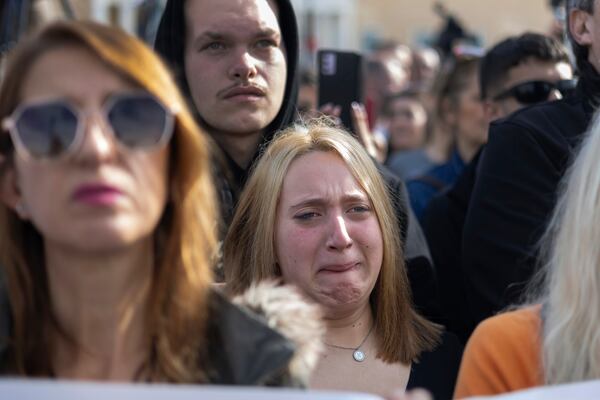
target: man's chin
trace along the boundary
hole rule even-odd
[[[219,121],[212,125],[214,129],[215,133],[228,134],[234,136],[247,136],[256,134],[257,132],[261,132],[272,122],[273,118],[265,118],[264,116],[256,115],[231,115],[226,117],[228,121]]]

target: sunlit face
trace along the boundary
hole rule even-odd
[[[30,220],[43,237],[46,247],[53,246],[80,252],[110,253],[151,237],[163,212],[167,197],[168,148],[164,147],[150,151],[134,151],[118,146],[111,129],[100,110],[102,106],[111,95],[134,90],[132,86],[106,67],[89,51],[79,47],[69,46],[50,50],[35,62],[23,83],[21,97],[23,103],[50,98],[64,99],[85,113],[85,131],[82,143],[76,152],[59,159],[47,160],[25,159],[16,153],[13,173],[9,174],[11,182],[2,197],[12,208],[19,209],[21,218]]]
[[[423,104],[415,99],[406,97],[396,99],[391,102],[387,115],[389,122],[389,144],[392,151],[399,151],[416,149],[424,144],[426,133],[427,115]]]
[[[285,51],[277,16],[277,8],[271,0],[187,0],[185,7],[186,22],[185,73],[195,105],[200,115],[208,125],[209,130],[223,134],[242,136],[261,131],[271,123],[281,108],[285,89],[287,72]]]
[[[353,176],[343,160],[334,153],[315,151],[298,158],[292,162],[285,178],[278,205],[275,238],[276,255],[284,280],[297,285],[310,297],[325,307],[326,315],[333,316],[366,305],[380,272],[383,256],[383,242],[381,229],[369,198]]]

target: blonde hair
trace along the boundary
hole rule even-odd
[[[0,92],[0,120],[12,113],[20,100],[21,87],[31,66],[45,53],[64,46],[79,46],[88,50],[101,62],[116,73],[153,94],[165,104],[175,109],[175,131],[170,143],[169,188],[168,203],[155,232],[155,265],[150,296],[147,333],[153,365],[148,365],[153,379],[180,382],[200,381],[205,376],[199,365],[199,350],[204,343],[209,307],[208,296],[212,279],[211,268],[216,246],[216,200],[210,171],[208,141],[196,125],[168,70],[158,57],[140,41],[122,31],[90,22],[59,22],[48,26],[28,40],[18,45],[11,56]],[[62,332],[52,315],[43,258],[43,239],[33,225],[19,219],[11,209],[0,204],[0,262],[6,274],[13,323],[8,345],[7,373],[31,376],[52,376],[52,348],[48,339],[50,326]],[[6,160],[0,167],[0,177],[7,169],[12,168],[14,148],[7,133],[0,134],[0,151]]]
[[[547,384],[558,384],[600,378],[600,185],[600,165],[598,158],[600,151],[600,119],[596,117],[580,147],[578,155],[562,181],[558,202],[543,241],[542,258],[546,262],[542,266],[536,279],[542,286],[539,300],[543,305],[543,321],[542,346],[544,378]]]
[[[407,363],[415,360],[422,351],[433,348],[439,339],[439,328],[418,315],[412,307],[410,290],[403,258],[396,219],[386,186],[373,162],[359,143],[345,131],[319,123],[315,123],[305,128],[291,128],[278,134],[257,163],[242,195],[224,244],[223,259],[228,290],[237,294],[248,288],[253,283],[278,277],[280,273],[276,264],[274,232],[277,217],[276,212],[282,186],[290,164],[299,157],[313,151],[333,152],[341,158],[371,201],[382,232],[383,244],[383,260],[380,273],[370,299],[378,334],[378,357],[387,362],[400,362]]]

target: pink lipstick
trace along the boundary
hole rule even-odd
[[[78,187],[73,194],[73,199],[80,202],[90,205],[107,206],[114,204],[123,194],[123,192],[113,186],[102,184],[86,184]]]

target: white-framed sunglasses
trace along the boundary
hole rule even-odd
[[[19,105],[10,116],[2,120],[2,127],[9,132],[16,149],[22,157],[37,159],[56,159],[76,152],[83,140],[85,133],[85,122],[88,115],[65,99],[56,98],[33,101]],[[128,149],[150,150],[165,145],[173,135],[174,119],[173,112],[154,96],[144,90],[112,94],[102,106],[102,114],[118,143]]]

